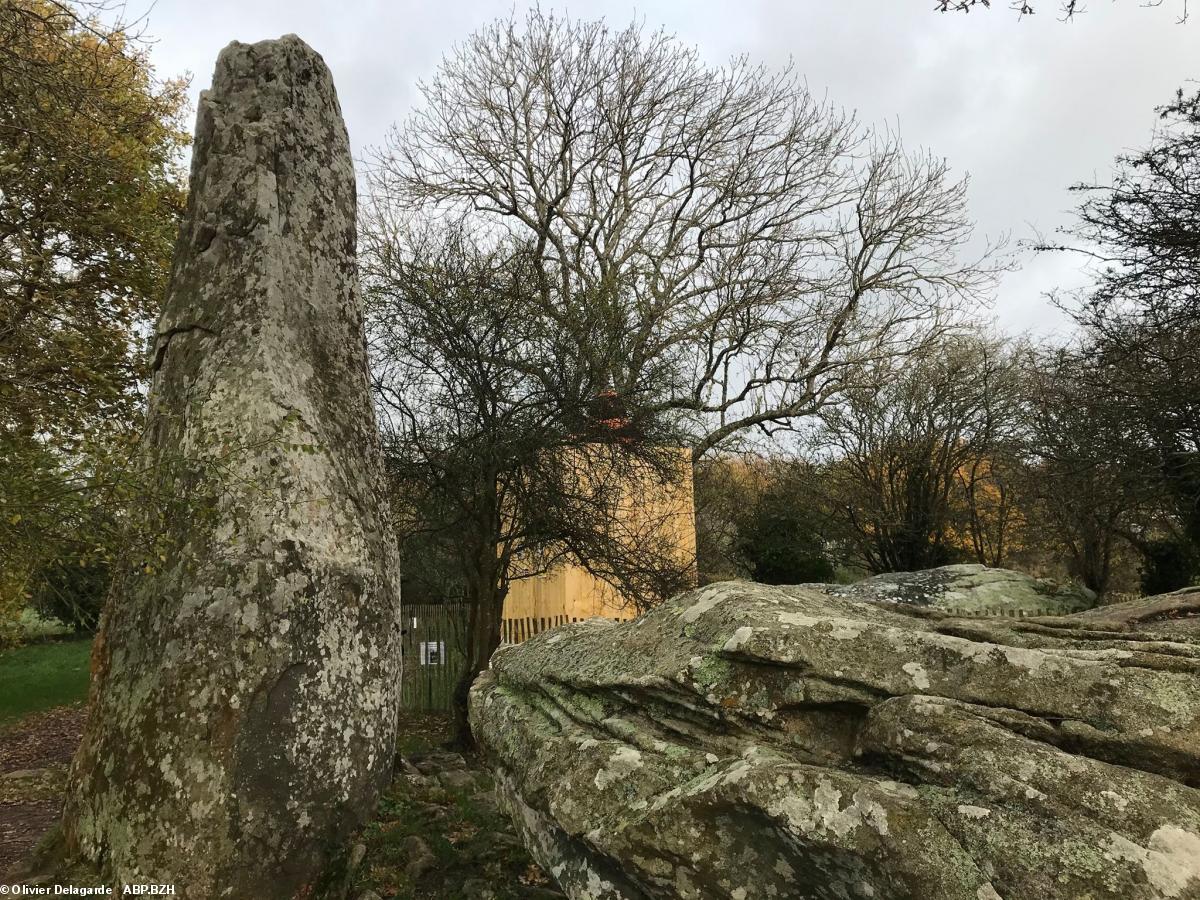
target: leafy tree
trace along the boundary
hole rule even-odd
[[[1141,571],[1141,589],[1145,595],[1155,595],[1174,591],[1189,585],[1196,570],[1196,561],[1189,543],[1178,539],[1158,538],[1146,542],[1139,547],[1143,560]]]
[[[8,432],[53,433],[59,439],[77,438],[81,422],[129,416],[137,401],[134,391],[141,365],[136,328],[152,317],[165,280],[184,194],[177,162],[186,138],[179,121],[185,105],[184,82],[156,83],[145,50],[118,26],[112,29],[80,19],[58,4],[36,0],[17,0],[0,7],[0,44],[7,49],[0,66],[0,421]]]
[[[753,580],[769,584],[793,584],[809,582],[830,582],[836,571],[827,553],[822,512],[814,503],[814,497],[799,478],[787,476],[769,483],[749,505],[738,526],[739,547],[744,558],[749,562]]]
[[[55,559],[36,575],[36,590],[31,604],[42,616],[58,620],[71,627],[77,632],[94,632],[98,626],[101,612],[111,578],[111,568],[105,560],[98,559],[85,563],[75,560]]]
[[[835,518],[830,515],[820,486],[827,472],[809,461],[784,455],[718,454],[701,461],[695,468],[695,497],[698,567],[702,583],[739,578],[784,584],[831,580],[835,573],[833,556],[841,547],[842,540]]]
[[[120,24],[110,25],[56,0],[6,0],[0,7],[0,470],[4,471],[0,505],[0,558],[8,607],[34,592],[33,576],[64,547],[92,543],[98,538],[71,529],[79,497],[124,444],[111,438],[134,430],[141,403],[137,388],[145,369],[140,338],[163,289],[184,193],[177,162],[187,139],[180,124],[185,105],[184,81],[157,82],[142,39]]]

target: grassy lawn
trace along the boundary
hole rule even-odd
[[[89,658],[92,641],[88,640],[68,640],[28,645],[0,652],[0,726],[26,715],[86,699],[89,680]]]

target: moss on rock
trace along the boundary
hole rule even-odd
[[[153,548],[132,546],[118,574],[94,650],[91,716],[70,778],[63,821],[64,852],[101,867],[110,883],[172,883],[183,897],[314,897],[344,841],[370,812],[390,772],[398,689],[399,587],[396,552],[385,522],[378,434],[369,392],[355,260],[355,181],[348,140],[330,73],[319,55],[295,36],[255,44],[232,44],[220,54],[211,88],[200,97],[189,201],[155,342],[145,445],[145,466],[157,481],[163,505],[148,512]]]
[[[471,692],[471,722],[528,848],[573,898],[764,898],[960,900],[1039,898],[1141,900],[1200,897],[1200,766],[1200,641],[1147,627],[1099,628],[1088,617],[964,620],[927,609],[851,601],[808,587],[779,588],[730,581],[679,596],[633,622],[601,628],[588,623],[567,626],[500,653]]]

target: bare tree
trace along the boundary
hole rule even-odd
[[[905,152],[893,134],[870,134],[845,115],[814,98],[792,71],[773,72],[740,59],[714,69],[668,35],[562,19],[534,10],[522,23],[510,18],[485,27],[444,60],[435,79],[422,86],[424,105],[375,154],[369,183],[376,214],[398,218],[415,213],[458,218],[481,241],[514,241],[531,251],[537,318],[571,341],[565,351],[594,382],[609,383],[625,407],[645,419],[670,424],[698,457],[753,430],[772,433],[817,410],[855,381],[862,366],[913,351],[944,323],[953,308],[988,286],[994,272],[985,259],[962,264],[956,256],[972,231],[965,212],[965,181],[953,181],[943,160]],[[528,375],[549,387],[559,380],[551,367],[530,359]]]
[[[842,510],[862,562],[873,572],[907,571],[945,564],[964,552],[955,531],[963,526],[955,508],[976,492],[974,511],[983,513],[979,496],[989,460],[1016,435],[1021,384],[1015,355],[1001,342],[967,333],[948,339],[942,346],[899,364],[891,362],[874,367],[872,383],[850,391],[843,402],[824,410],[817,438],[829,456],[829,487]],[[966,529],[972,554],[988,563],[987,550],[997,541],[1003,546],[1004,535],[995,522],[973,522],[967,517]]]
[[[1041,525],[1067,554],[1071,574],[1101,595],[1109,586],[1118,545],[1134,534],[1134,526],[1145,519],[1145,508],[1154,504],[1154,486],[1144,477],[1148,464],[1145,451],[1128,428],[1120,409],[1111,403],[1100,386],[1107,380],[1093,370],[1104,362],[1087,347],[1043,352],[1029,370],[1027,404],[1029,470],[1025,479]]]
[[[935,9],[940,12],[958,11],[968,12],[978,6],[990,8],[992,0],[937,0]],[[1086,5],[1078,0],[1060,0],[1059,9],[1061,17],[1065,22],[1086,11]],[[1034,14],[1036,10],[1035,5],[1027,0],[1013,0],[1009,7],[1024,16]],[[1177,0],[1180,7],[1179,24],[1185,23],[1188,18],[1188,0]],[[1163,5],[1164,0],[1143,0],[1142,6],[1155,7]]]
[[[530,256],[524,248],[503,246],[481,251],[458,229],[390,230],[383,221],[368,217],[363,230],[364,278],[375,385],[383,422],[406,569],[463,595],[471,609],[465,644],[468,665],[454,697],[461,739],[470,738],[465,717],[467,690],[500,643],[502,608],[512,582],[544,573],[565,560],[578,561],[641,608],[689,585],[694,581],[694,559],[670,544],[670,511],[642,494],[660,494],[679,480],[679,454],[614,410],[598,408],[607,391],[583,370],[561,336],[537,318]],[[535,365],[554,369],[552,384],[528,374]]]
[[[1099,381],[1092,387],[1112,411],[1119,412],[1126,431],[1144,451],[1135,462],[1145,465],[1144,476],[1163,485],[1168,496],[1167,511],[1195,573],[1200,553],[1200,135],[1200,92],[1178,92],[1172,102],[1158,109],[1159,125],[1146,148],[1118,156],[1111,180],[1074,186],[1082,197],[1075,224],[1065,229],[1066,243],[1042,249],[1071,250],[1090,263],[1094,283],[1067,307],[1083,330],[1096,364],[1082,371]],[[1182,571],[1179,578],[1186,584],[1189,573]]]
[[[434,80],[422,86],[424,104],[373,154],[366,232],[374,235],[367,254],[392,305],[422,283],[422,252],[405,243],[413,222],[441,222],[509,285],[499,292],[473,283],[430,291],[422,315],[458,310],[464,320],[450,330],[473,336],[453,356],[405,346],[402,321],[376,323],[408,370],[395,383],[437,381],[421,403],[444,394],[447,408],[439,415],[410,416],[409,451],[420,420],[451,422],[458,434],[444,436],[475,459],[492,444],[471,437],[474,417],[500,409],[520,412],[488,425],[505,459],[477,470],[473,486],[505,484],[506,497],[472,498],[463,511],[481,520],[474,571],[538,557],[531,548],[561,550],[638,598],[653,598],[664,584],[684,584],[673,558],[639,522],[639,538],[612,539],[625,524],[620,485],[678,476],[678,447],[689,447],[695,460],[748,434],[789,429],[854,383],[862,367],[912,352],[940,330],[961,304],[988,286],[994,273],[987,259],[961,264],[956,255],[972,231],[965,215],[965,182],[951,180],[944,161],[905,152],[893,134],[874,135],[811,96],[793,72],[774,73],[741,60],[715,69],[667,35],[562,19],[534,10],[524,20],[504,19],[484,28],[444,60]],[[591,428],[589,403],[607,395],[628,435],[599,443],[606,458],[574,450]],[[473,665],[483,667],[496,641],[506,575],[483,579],[489,586]]]
[[[1025,468],[1022,440],[1015,434],[1019,427],[1015,421],[1004,422],[1004,435],[993,440],[986,452],[977,454],[963,464],[957,472],[957,514],[960,521],[958,528],[969,541],[971,553],[976,562],[993,567],[1003,566],[1013,550],[1025,518],[1022,508],[1022,487]]]

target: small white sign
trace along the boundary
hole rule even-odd
[[[423,641],[419,643],[420,653],[420,664],[424,666],[442,666],[446,665],[445,653],[445,641]]]

